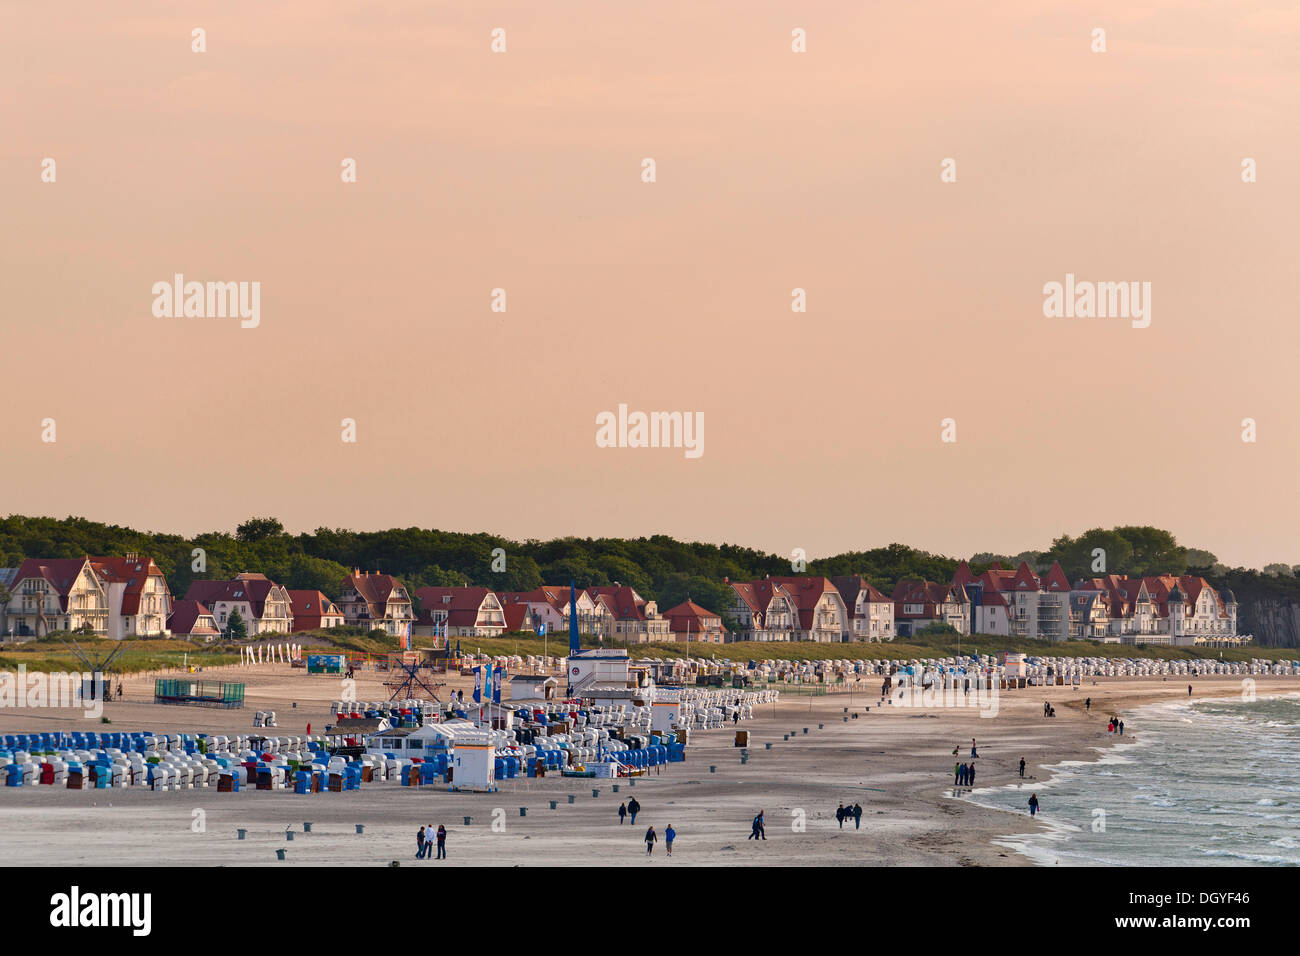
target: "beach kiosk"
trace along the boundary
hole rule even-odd
[[[509,678],[507,684],[510,700],[553,700],[558,696],[559,682],[555,678],[544,675],[516,675]]]
[[[630,659],[626,650],[613,648],[595,648],[572,653],[566,658],[567,678],[569,686],[578,694],[586,684],[594,684],[616,686],[627,686],[631,679],[630,670]]]
[[[453,771],[450,789],[457,790],[495,791],[495,748],[492,743],[491,730],[466,727],[457,727],[454,731],[454,747],[451,765]]]
[[[651,704],[652,732],[661,733],[676,729],[680,713],[680,703],[681,689],[677,687],[656,686]]]
[[[1023,688],[1029,675],[1029,666],[1026,653],[1018,653],[1008,652],[1003,654],[1003,676],[1007,687],[1016,687]]]

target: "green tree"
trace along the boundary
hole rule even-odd
[[[247,627],[237,607],[232,610],[227,622],[226,633],[227,639],[237,642],[247,639]]]
[[[332,598],[337,596],[342,582],[351,571],[334,560],[295,553],[289,560],[288,569],[280,583],[288,588],[296,590],[318,590]]]
[[[236,527],[236,536],[240,542],[251,543],[284,535],[283,525],[276,518],[267,518],[251,518]]]

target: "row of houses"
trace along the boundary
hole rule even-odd
[[[904,579],[888,597],[860,576],[771,576],[753,581],[729,581],[731,631],[718,613],[688,600],[664,613],[630,586],[620,584],[576,589],[571,602],[569,586],[543,586],[528,592],[496,592],[484,587],[421,587],[413,598],[393,576],[356,570],[342,581],[337,602],[317,590],[289,590],[258,573],[243,573],[230,580],[192,582],[183,600],[173,602],[164,575],[151,559],[131,553],[122,558],[30,559],[17,569],[0,569],[0,583],[11,597],[0,609],[0,634],[19,638],[82,628],[113,639],[173,635],[210,639],[225,632],[237,612],[250,636],[351,625],[396,636],[490,637],[510,632],[566,633],[575,614],[580,632],[624,643],[763,641],[886,641],[911,636],[937,623],[963,634],[1003,635],[1048,641],[1083,639],[1137,643],[1189,644],[1237,636],[1237,601],[1230,590],[1219,593],[1203,578],[1191,575],[1135,577],[1112,574],[1071,583],[1057,563],[1041,576],[1024,563],[1012,571],[997,564],[977,576],[963,560],[949,583]]]
[[[964,634],[1002,635],[1049,641],[1082,639],[1114,642],[1185,645],[1237,637],[1238,603],[1230,589],[1219,592],[1202,577],[1162,575],[1138,577],[1113,574],[1070,582],[1057,562],[1045,573],[1039,576],[1024,561],[1013,571],[996,564],[978,576],[963,560],[948,585],[925,581],[901,581],[894,593],[898,635],[908,636],[933,623],[947,624]]]
[[[10,598],[0,605],[0,635],[16,639],[40,637],[56,631],[84,631],[112,639],[178,636],[208,640],[223,634],[238,613],[249,636],[280,634],[347,625],[384,631],[397,637],[411,634],[415,618],[412,602],[404,586],[389,575],[356,571],[342,581],[337,603],[318,590],[290,590],[257,573],[242,573],[229,580],[201,580],[192,582],[182,600],[174,600],[162,571],[151,558],[130,554],[120,558],[28,559],[20,568],[0,569],[0,585]]]
[[[882,641],[911,636],[932,625],[946,625],[961,633],[1011,636],[1048,641],[1083,639],[1114,642],[1188,645],[1237,637],[1238,603],[1230,590],[1217,591],[1202,577],[1192,575],[1132,577],[1112,574],[1071,583],[1057,562],[1041,576],[1023,562],[1013,571],[996,564],[978,576],[963,560],[948,584],[921,580],[901,580],[888,598],[859,575],[832,577],[769,577],[760,581],[730,582],[733,598],[729,612],[737,627],[733,639],[760,641]]]
[[[506,632],[567,633],[571,615],[576,614],[579,632],[626,643],[671,642],[725,643],[728,634],[720,615],[689,600],[661,614],[655,601],[645,599],[633,587],[618,584],[575,589],[572,599],[569,586],[542,586],[529,592],[495,592],[483,587],[427,587],[416,590],[421,609],[415,628],[415,635],[445,635],[453,637],[488,637]]]

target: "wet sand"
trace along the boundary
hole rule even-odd
[[[1041,765],[1091,757],[1114,740],[1105,733],[1106,717],[1157,700],[1187,699],[1187,680],[1101,679],[1083,686],[1001,692],[996,717],[981,718],[974,707],[935,709],[880,708],[878,680],[857,692],[813,697],[788,694],[739,726],[750,733],[750,761],[742,766],[732,729],[693,732],[687,758],[633,784],[570,778],[502,781],[496,794],[450,794],[440,787],[404,788],[388,781],[343,794],[298,795],[285,791],[220,794],[211,789],[155,793],[143,789],[79,791],[48,787],[0,788],[0,865],[385,865],[396,859],[404,865],[1031,865],[1027,859],[990,841],[1038,826],[1026,816],[980,807],[952,793],[952,765],[968,757],[971,736],[978,740],[977,787],[1011,783],[1024,756],[1027,778],[1045,779]],[[247,682],[246,708],[230,710],[153,705],[151,676],[126,679],[127,700],[104,705],[112,727],[67,711],[0,710],[0,733],[83,729],[253,733],[253,711],[275,709],[281,735],[322,730],[331,720],[328,703],[341,694],[339,680],[265,664],[258,669],[216,668],[197,676]],[[414,861],[416,830],[426,824],[448,827],[448,861]],[[1228,697],[1241,693],[1241,678],[1192,678],[1196,697]],[[671,823],[679,836],[670,862],[661,841],[647,861],[643,839],[648,824],[660,834]],[[833,815],[839,802],[862,803],[862,829],[840,828]],[[1300,692],[1300,678],[1256,678],[1259,695]],[[388,699],[379,677],[363,670],[356,681],[359,700]],[[617,804],[634,795],[643,806],[635,827],[618,823]],[[761,807],[767,820],[767,841],[748,840],[751,818]],[[1042,718],[1042,701],[1052,700],[1058,716]],[[469,689],[465,679],[451,677],[449,689]],[[1126,740],[1142,731],[1126,720]],[[287,849],[285,862],[276,861],[275,849]]]

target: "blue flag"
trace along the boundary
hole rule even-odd
[[[580,651],[580,643],[577,610],[576,605],[576,591],[575,582],[571,579],[569,610],[569,621],[570,655],[575,657]]]
[[[474,670],[475,682],[474,680],[473,699],[476,702],[481,702],[481,698],[482,676],[480,667],[475,667]]]
[[[501,704],[501,687],[504,668],[498,667],[494,672],[492,691],[492,698],[494,704]]]

